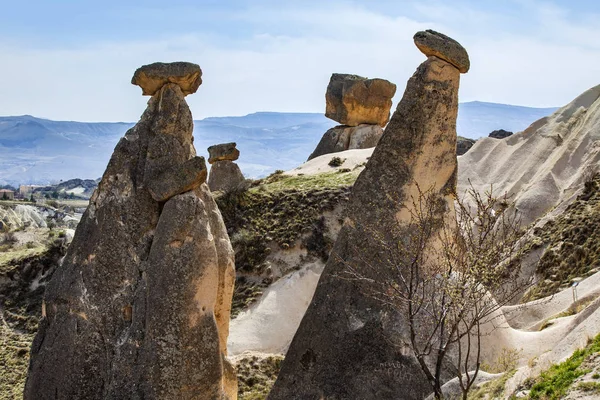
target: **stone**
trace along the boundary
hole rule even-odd
[[[355,75],[333,73],[326,91],[326,109],[325,116],[344,125],[355,126],[362,124],[371,124],[385,126],[389,120],[390,110],[396,89],[396,85],[384,79],[369,79]]]
[[[202,82],[202,72],[199,65],[187,62],[178,62],[166,63],[158,62],[151,64],[142,66],[136,70],[132,78],[131,83],[142,88],[142,94],[152,96],[167,83],[173,83],[179,86],[184,96],[195,93]]]
[[[467,73],[470,67],[470,62],[468,54],[462,45],[453,39],[441,33],[431,30],[417,32],[414,36],[415,45],[427,56],[434,56],[446,61],[458,68],[461,73]]]
[[[218,161],[223,161],[227,160],[230,161],[234,161],[238,159],[240,154],[239,150],[236,147],[236,143],[233,142],[229,143],[219,144],[208,147],[209,156],[208,163],[212,164]]]
[[[507,131],[503,129],[498,129],[500,130],[495,130],[488,135],[491,138],[499,139],[503,139],[513,135],[513,132]]]
[[[362,124],[355,127],[342,125],[329,129],[323,136],[314,151],[307,160],[323,155],[353,149],[362,149],[375,147],[383,133],[383,129],[378,125],[372,125]]]
[[[368,279],[385,279],[369,267],[381,262],[381,257],[395,257],[388,253],[399,247],[396,239],[406,237],[411,214],[414,207],[413,198],[418,198],[419,188],[431,189],[440,201],[436,216],[443,218],[452,218],[457,174],[456,141],[456,122],[458,107],[459,70],[441,58],[429,57],[408,81],[404,95],[365,167],[353,187],[343,225],[321,276],[313,298],[291,343],[277,380],[269,396],[270,400],[297,398],[318,399],[424,399],[431,391],[428,382],[410,351],[399,344],[406,339],[405,317],[400,316],[366,293],[356,280],[341,278],[350,267]]]
[[[228,160],[224,161],[219,161],[214,163],[211,168],[208,181],[208,185],[211,191],[221,191],[226,193],[245,189],[246,185],[246,181],[238,165],[231,161]]]
[[[457,147],[456,152],[457,156],[465,154],[475,143],[476,141],[472,139],[459,136],[457,138]]]
[[[32,345],[30,362],[24,395],[24,399],[235,399],[237,391],[235,372],[228,360],[226,347],[235,274],[233,250],[220,213],[206,184],[206,167],[203,157],[197,157],[192,142],[193,121],[181,84],[165,80],[164,86],[157,88],[140,120],[118,143],[101,180],[79,225],[63,262],[48,284],[43,305],[43,317]]]

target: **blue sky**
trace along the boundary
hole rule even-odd
[[[418,30],[432,28],[454,37],[466,47],[471,57],[472,71],[462,76],[460,101],[475,100],[534,106],[561,106],[590,87],[600,83],[600,1],[546,1],[524,0],[498,1],[351,1],[341,0],[301,1],[245,0],[223,1],[51,1],[0,1],[0,75],[5,77],[0,95],[0,115],[30,114],[46,118],[91,121],[136,121],[146,105],[140,89],[128,83],[136,67],[150,62],[182,60],[196,62],[202,67],[204,83],[196,94],[187,97],[195,117],[241,115],[257,111],[323,112],[325,90],[331,73],[338,72],[385,78],[397,84],[400,98],[407,80],[424,57],[412,43],[412,35]]]

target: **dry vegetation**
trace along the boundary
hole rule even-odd
[[[253,182],[251,189],[218,196],[216,200],[222,214],[236,254],[237,277],[232,309],[232,315],[237,315],[241,310],[246,308],[261,295],[263,289],[273,280],[265,263],[268,255],[276,248],[285,250],[299,242],[312,256],[326,259],[332,243],[323,233],[324,227],[321,218],[324,212],[332,210],[347,201],[351,187],[358,173],[354,171],[346,172],[336,172],[306,176],[288,176],[278,171],[267,178]]]
[[[529,249],[534,250],[542,247],[546,248],[537,266],[537,272],[540,276],[539,283],[529,291],[523,301],[529,301],[545,297],[555,293],[569,286],[574,278],[584,278],[596,272],[600,269],[600,216],[600,177],[595,175],[592,179],[588,180],[581,195],[571,204],[567,208],[564,213],[553,220],[549,221],[542,227],[534,230],[534,237],[529,244]]]

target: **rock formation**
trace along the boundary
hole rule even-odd
[[[205,183],[206,171],[204,159],[196,156],[192,141],[192,116],[184,97],[198,88],[201,74],[200,66],[190,63],[156,64],[140,67],[131,82],[142,87],[143,93],[152,95],[140,120],[119,142],[84,215],[62,265],[56,272],[47,287],[38,334],[34,339],[24,399],[236,399],[236,381],[233,369],[226,358],[226,344],[234,279],[233,251],[219,211]]]
[[[208,147],[209,157],[208,163],[212,164],[208,181],[208,185],[211,191],[219,191],[228,192],[241,189],[246,181],[238,165],[234,161],[239,158],[239,151],[236,147],[236,143],[226,143]]]
[[[507,131],[503,129],[498,129],[500,130],[495,130],[491,132],[488,136],[491,138],[499,139],[503,139],[513,135],[513,132]]]
[[[444,211],[439,211],[442,217],[452,214],[457,169],[456,148],[456,122],[458,107],[459,68],[444,60],[451,56],[469,60],[466,51],[458,43],[448,38],[439,49],[443,50],[442,57],[430,55],[409,80],[404,95],[366,166],[353,187],[344,223],[324,270],[311,303],[291,344],[269,399],[274,400],[294,398],[319,399],[423,399],[430,391],[424,375],[409,352],[394,345],[402,334],[402,319],[385,309],[382,304],[362,292],[357,282],[341,278],[349,266],[370,278],[381,279],[368,265],[377,265],[381,241],[375,237],[387,237],[390,232],[406,229],[412,206],[411,196],[418,195],[417,183],[422,188],[430,188],[441,198]],[[389,243],[388,250],[398,248],[397,244]],[[417,43],[423,32],[414,35]]]
[[[383,133],[383,128],[388,123],[392,101],[396,89],[396,85],[384,79],[369,79],[354,75],[333,73],[326,94],[326,111],[325,116],[337,122],[343,124],[330,129],[323,136],[313,153],[309,156],[308,160],[321,155],[352,149],[361,149],[374,147]]]
[[[598,171],[597,167],[600,160],[600,148],[597,144],[600,138],[600,84],[586,91],[569,103],[552,114],[533,123],[526,129],[502,140],[487,137],[478,140],[475,146],[459,160],[459,193],[463,193],[472,186],[482,193],[489,190],[491,183],[495,193],[499,195],[506,193],[511,194],[516,207],[520,213],[521,221],[524,226],[537,220],[550,210],[560,205],[565,206],[594,171]]]
[[[475,143],[476,141],[472,139],[459,136],[457,138],[457,145],[456,154],[458,155],[462,155],[466,153]]]
[[[392,100],[396,90],[396,85],[384,79],[369,79],[355,75],[333,73],[330,79],[326,94],[326,111],[325,116],[344,125],[355,126],[362,124],[371,124],[385,126],[389,119]]]

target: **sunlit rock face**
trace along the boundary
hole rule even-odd
[[[234,256],[222,218],[205,182],[207,174],[204,159],[196,156],[192,141],[193,118],[185,99],[186,94],[195,92],[202,72],[196,64],[175,63],[139,69],[132,80],[152,96],[140,120],[118,143],[101,181],[79,226],[62,266],[58,268],[47,288],[39,330],[32,346],[31,358],[24,399],[236,399],[237,386],[233,369],[226,358],[226,346],[234,279]]]
[[[353,187],[344,224],[328,260],[311,303],[291,344],[269,399],[274,400],[295,398],[318,399],[423,399],[430,391],[425,376],[410,354],[398,346],[398,336],[403,333],[402,318],[393,318],[380,303],[364,293],[355,281],[341,278],[349,267],[370,279],[382,279],[371,267],[381,261],[381,239],[404,228],[411,217],[412,197],[418,197],[417,183],[423,190],[431,190],[443,200],[438,211],[441,217],[452,216],[456,182],[456,125],[460,71],[456,66],[432,54],[418,68],[407,84],[405,93],[367,164]],[[398,244],[389,243],[391,252]]]

